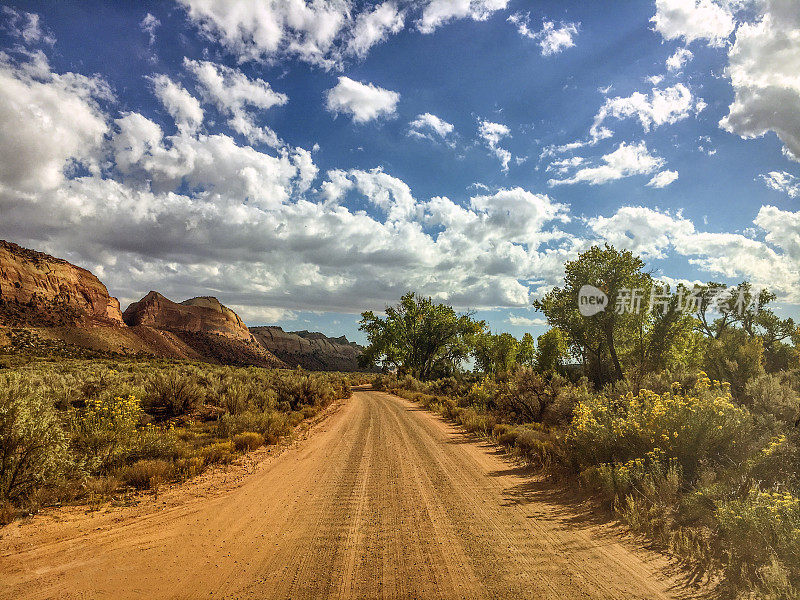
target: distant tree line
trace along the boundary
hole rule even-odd
[[[387,307],[383,318],[370,311],[362,313],[360,327],[367,335],[369,344],[361,358],[363,366],[375,366],[427,381],[457,374],[471,357],[476,371],[499,377],[517,368],[528,368],[542,374],[566,375],[566,370],[586,376],[597,387],[624,379],[636,384],[648,374],[677,366],[689,367],[712,363],[712,376],[741,386],[761,367],[770,372],[784,370],[797,363],[800,331],[792,318],[780,319],[771,307],[776,295],[766,290],[757,290],[747,281],[731,288],[718,282],[690,288],[681,284],[671,290],[646,271],[644,262],[630,251],[596,245],[565,265],[564,283],[532,304],[544,314],[551,328],[535,340],[529,332],[518,339],[509,333],[491,333],[485,321],[475,320],[473,312],[457,313],[454,308],[410,292],[404,295],[398,305]],[[579,291],[588,284],[607,294],[607,308],[589,317],[579,312]]]

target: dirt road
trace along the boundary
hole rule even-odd
[[[408,401],[379,392],[359,391],[302,442],[264,464],[238,488],[214,498],[120,520],[112,526],[94,528],[91,521],[48,528],[48,534],[21,541],[0,540],[0,598],[114,598],[239,598],[280,599],[354,598],[413,598],[660,599],[677,597],[675,582],[664,575],[664,560],[637,550],[576,506],[569,497],[504,460],[491,446],[477,443]]]

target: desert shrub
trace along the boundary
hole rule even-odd
[[[191,412],[204,400],[205,396],[203,389],[198,384],[196,378],[191,375],[169,370],[170,371],[159,372],[150,377],[146,386],[146,395],[143,402],[144,409],[149,413],[160,418],[167,418],[185,415]]]
[[[304,406],[300,411],[302,414],[304,419],[308,419],[313,417],[319,414],[320,408],[316,406]]]
[[[224,442],[216,442],[204,447],[201,452],[203,460],[206,465],[217,464],[228,464],[234,461],[234,447],[232,441],[226,441]]]
[[[117,472],[117,477],[125,483],[137,489],[150,489],[168,480],[172,470],[172,464],[163,460],[139,460],[132,464],[120,468]]]
[[[468,404],[475,407],[480,410],[486,410],[494,406],[496,397],[499,393],[499,389],[494,379],[487,377],[482,380],[473,384],[466,396],[466,400]]]
[[[496,419],[491,415],[484,413],[480,413],[472,408],[458,408],[456,411],[456,420],[461,425],[469,432],[481,436],[490,436],[496,424]]]
[[[238,381],[231,381],[224,388],[219,398],[219,405],[227,412],[234,415],[249,411],[251,406],[250,390],[248,385]]]
[[[428,385],[429,392],[438,396],[451,396],[455,398],[459,396],[463,396],[465,391],[463,385],[454,377],[444,377],[431,382]]]
[[[293,425],[289,416],[284,413],[268,411],[269,412],[249,412],[238,415],[227,414],[222,416],[217,423],[217,430],[219,437],[232,437],[247,431],[258,433],[263,436],[267,444],[276,444],[284,436],[290,433]],[[297,413],[302,421],[302,413]]]
[[[420,381],[411,375],[407,374],[398,380],[397,385],[402,388],[410,391],[421,392],[427,392],[428,390],[426,384]]]
[[[155,459],[174,460],[183,454],[183,445],[176,432],[172,426],[162,427],[149,425],[138,429],[132,443],[129,447],[124,458],[127,462],[149,459]]]
[[[554,399],[547,409],[544,415],[543,422],[548,425],[553,426],[559,426],[567,424],[572,418],[574,410],[577,405],[587,401],[594,395],[587,378],[583,377],[576,384],[570,385],[564,385],[560,387]]]
[[[721,505],[718,510],[720,533],[725,543],[726,552],[725,573],[727,583],[733,587],[766,591],[774,598],[796,598],[799,592],[794,586],[800,579],[800,499],[788,491],[780,492],[768,492],[752,491],[746,498],[732,500]]]
[[[179,480],[183,481],[202,473],[206,463],[204,458],[201,454],[186,457],[176,460],[173,464],[175,474]]]
[[[372,385],[375,390],[382,391],[398,388],[397,377],[392,373],[388,374],[379,374],[373,379]]]
[[[248,452],[258,448],[264,444],[264,438],[261,434],[254,432],[243,432],[233,437],[233,443],[236,450],[240,452]]]
[[[89,477],[83,481],[84,488],[90,500],[95,499],[101,500],[111,497],[119,487],[121,482],[117,477],[111,476],[102,476],[98,477]]]
[[[760,375],[764,372],[764,355],[763,344],[760,338],[748,336],[743,330],[731,330],[723,333],[719,338],[708,340],[704,358],[705,370],[712,379],[729,383],[734,398],[741,399],[744,395],[746,384],[749,380]]]
[[[784,422],[794,422],[798,417],[798,412],[800,408],[800,384],[791,372],[781,373],[762,374],[747,381],[744,388],[743,401],[754,413],[771,415]]]
[[[788,486],[795,489],[800,489],[800,435],[795,431],[787,431],[774,436],[765,443],[761,449],[753,453],[741,470],[740,477],[752,487],[757,486],[762,489],[771,489],[782,486]]]
[[[12,522],[16,514],[16,511],[14,505],[7,501],[0,501],[0,526],[6,525]]]
[[[138,399],[134,395],[120,396],[105,391],[87,400],[85,408],[72,410],[70,414],[70,428],[73,448],[84,467],[93,473],[105,471],[123,462],[135,444],[137,435],[137,428],[142,416],[142,410]]]
[[[644,457],[651,451],[663,451],[665,458],[676,458],[684,474],[691,480],[697,472],[702,461],[717,464],[741,459],[750,424],[748,411],[734,404],[725,384],[714,384],[704,375],[689,393],[671,392],[660,395],[644,389],[637,397],[630,393],[614,402],[603,396],[597,396],[576,406],[573,420],[567,431],[566,440],[574,467],[581,472],[585,467],[606,463],[617,464]]]
[[[558,375],[545,376],[528,367],[524,367],[516,370],[509,376],[506,389],[499,395],[497,402],[498,408],[510,421],[518,423],[531,422],[541,423],[549,409],[557,402],[566,381]]]
[[[555,469],[564,459],[559,439],[544,428],[529,424],[515,428],[512,433],[514,438],[513,447],[518,455],[536,466]]]
[[[17,375],[0,376],[0,502],[24,503],[35,490],[50,483],[63,472],[69,460],[65,436],[59,419],[52,405],[41,392],[29,388]]]
[[[328,375],[313,376],[296,371],[276,379],[275,386],[278,402],[286,402],[291,410],[297,410],[305,405],[318,406],[324,406],[336,399],[336,392],[333,385],[328,381]]]

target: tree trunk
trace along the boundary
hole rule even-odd
[[[612,358],[616,376],[618,380],[624,380],[625,378],[616,350],[614,342],[613,328],[613,324],[606,325],[606,336],[610,354]]]

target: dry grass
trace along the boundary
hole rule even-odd
[[[312,417],[336,398],[350,397],[350,376],[339,373],[310,373],[300,370],[275,370],[253,367],[234,367],[161,360],[57,360],[7,361],[0,374],[0,450],[7,456],[28,457],[15,477],[13,461],[0,463],[0,501],[5,515],[34,510],[42,506],[75,502],[100,503],[126,488],[151,489],[170,481],[181,481],[196,476],[211,464],[229,464],[241,454],[265,444],[276,444],[304,419]],[[364,380],[364,374],[357,374],[358,381]]]

